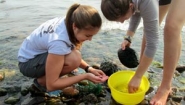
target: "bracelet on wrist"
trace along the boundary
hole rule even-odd
[[[84,70],[85,70],[87,73],[90,66],[86,66]]]
[[[124,40],[126,40],[130,43],[132,43],[132,37],[128,35],[126,35],[125,37],[124,35]]]

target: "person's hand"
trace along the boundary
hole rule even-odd
[[[134,93],[138,91],[140,85],[141,79],[141,78],[134,76],[133,76],[128,85],[128,92],[130,93]]]
[[[94,83],[101,83],[105,81],[101,76],[97,76],[92,73],[87,73],[87,79],[93,82]]]
[[[121,45],[122,50],[125,50],[126,46],[130,47],[130,43],[126,40],[123,40],[122,44]]]
[[[96,69],[92,67],[90,67],[89,69],[89,73],[90,72],[97,76],[106,76],[104,72],[102,70]]]
[[[90,72],[99,77],[100,77],[102,82],[104,82],[108,79],[108,75],[107,77],[106,74],[101,70],[92,68],[91,66],[89,69],[89,73]]]

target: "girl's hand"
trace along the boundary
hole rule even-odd
[[[102,82],[104,82],[108,79],[108,75],[107,77],[104,72],[101,70],[92,68],[91,66],[89,69],[89,72],[93,73],[94,75],[100,77]]]
[[[90,72],[97,76],[106,76],[104,72],[102,70],[96,69],[92,67],[90,67],[89,69],[89,73]]]
[[[100,76],[97,76],[91,73],[87,73],[87,79],[93,82],[94,83],[100,83],[104,82]]]
[[[128,89],[129,93],[134,93],[138,91],[140,84],[141,80],[142,79],[135,76],[133,76],[128,85]]]
[[[125,50],[126,46],[130,47],[130,43],[126,40],[123,40],[122,44],[121,45],[122,50]]]

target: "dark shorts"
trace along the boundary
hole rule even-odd
[[[160,6],[163,5],[167,5],[171,3],[171,0],[159,0],[159,4]]]
[[[44,53],[39,55],[38,54],[35,58],[28,60],[30,61],[24,62],[19,62],[18,67],[19,65],[20,72],[25,76],[33,78],[37,78],[41,77],[45,75],[45,66],[48,53]]]

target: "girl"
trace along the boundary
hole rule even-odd
[[[18,53],[18,57],[20,72],[25,76],[34,78],[34,84],[39,90],[44,92],[48,91],[49,92],[62,89],[78,82],[85,79],[89,80],[96,83],[104,82],[107,78],[105,74],[101,70],[95,69],[89,66],[82,58],[79,50],[83,42],[87,40],[91,40],[94,35],[99,31],[102,23],[101,17],[96,9],[90,6],[85,5],[73,4],[69,9],[67,13],[66,17],[62,18],[58,17],[50,20],[42,24],[29,35],[23,42],[20,48]],[[71,77],[61,78],[60,77],[68,73],[79,67],[85,69],[88,73],[83,74]]]

